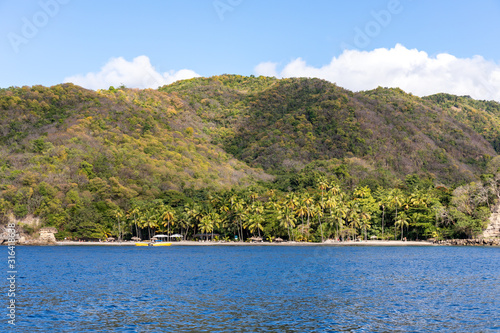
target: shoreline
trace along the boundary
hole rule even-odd
[[[346,241],[342,242],[330,241],[326,241],[322,243],[302,242],[251,242],[218,242],[204,241],[188,241],[168,242],[173,246],[439,246],[441,245],[426,241],[396,241],[392,240],[388,241],[376,240],[370,240],[368,241]],[[121,242],[88,242],[66,241],[60,241],[51,245],[60,246],[135,246],[136,242],[127,241]]]

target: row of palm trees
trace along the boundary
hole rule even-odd
[[[295,241],[323,241],[328,238],[343,239],[355,239],[360,236],[367,240],[369,232],[379,238],[392,238],[392,234],[387,234],[388,228],[394,232],[394,239],[402,239],[411,232],[414,237],[430,237],[437,231],[436,213],[441,207],[438,199],[432,196],[429,191],[415,191],[409,194],[399,189],[379,189],[374,193],[367,187],[358,187],[349,195],[336,184],[320,180],[315,187],[307,191],[283,193],[272,190],[260,193],[250,190],[238,192],[228,191],[212,194],[205,200],[198,202],[188,202],[175,208],[159,200],[147,203],[139,202],[126,212],[116,209],[114,215],[117,222],[117,228],[120,238],[123,232],[143,238],[143,231],[147,232],[147,237],[151,238],[155,232],[182,233],[185,238],[197,233],[208,235],[216,233],[229,239],[236,235],[240,241],[253,236],[272,238],[279,236]]]

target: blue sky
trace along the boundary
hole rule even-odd
[[[500,100],[500,45],[498,41],[500,30],[500,0],[461,1],[393,0],[352,1],[324,0],[311,1],[227,0],[176,0],[154,1],[108,0],[40,0],[34,1],[0,0],[0,87],[42,84],[47,86],[69,81],[94,89],[122,83],[132,87],[155,86],[191,76],[209,76],[227,73],[247,75],[273,75],[278,77],[307,76],[324,78],[352,90],[370,89],[379,86],[399,86],[418,95],[442,91],[470,95],[477,98]]]

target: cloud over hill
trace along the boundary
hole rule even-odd
[[[500,101],[500,64],[487,60],[480,56],[469,58],[458,58],[452,55],[445,53],[432,56],[423,51],[407,48],[398,44],[392,49],[381,48],[370,51],[346,50],[338,57],[334,57],[329,64],[319,67],[310,66],[303,58],[294,59],[287,64],[279,71],[277,63],[269,62],[263,62],[256,66],[254,70],[257,75],[266,75],[286,78],[291,77],[314,77],[328,80],[348,89],[356,91],[373,89],[378,86],[391,87],[398,87],[408,92],[421,96],[444,92],[459,95],[469,95],[477,99],[495,100]]]
[[[171,71],[163,73],[158,72],[152,65],[149,58],[143,55],[135,58],[130,62],[121,57],[111,59],[103,66],[99,72],[93,72],[82,75],[76,75],[65,78],[63,82],[71,82],[85,88],[97,90],[98,89],[106,89],[110,86],[118,86],[123,85],[133,88],[157,88],[164,85],[172,83],[176,81],[201,76],[191,70],[185,69],[175,71]]]

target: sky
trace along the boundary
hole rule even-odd
[[[122,85],[133,88],[153,88],[187,78],[225,74],[258,75],[285,77],[319,77],[354,91],[373,89],[377,87],[399,87],[408,92],[420,96],[443,92],[483,99],[500,101],[500,0],[459,1],[455,0],[312,0],[307,2],[302,0],[273,1],[267,0],[168,0],[158,1],[106,0],[0,0],[0,87],[42,85],[49,86],[70,81],[91,90]]]

